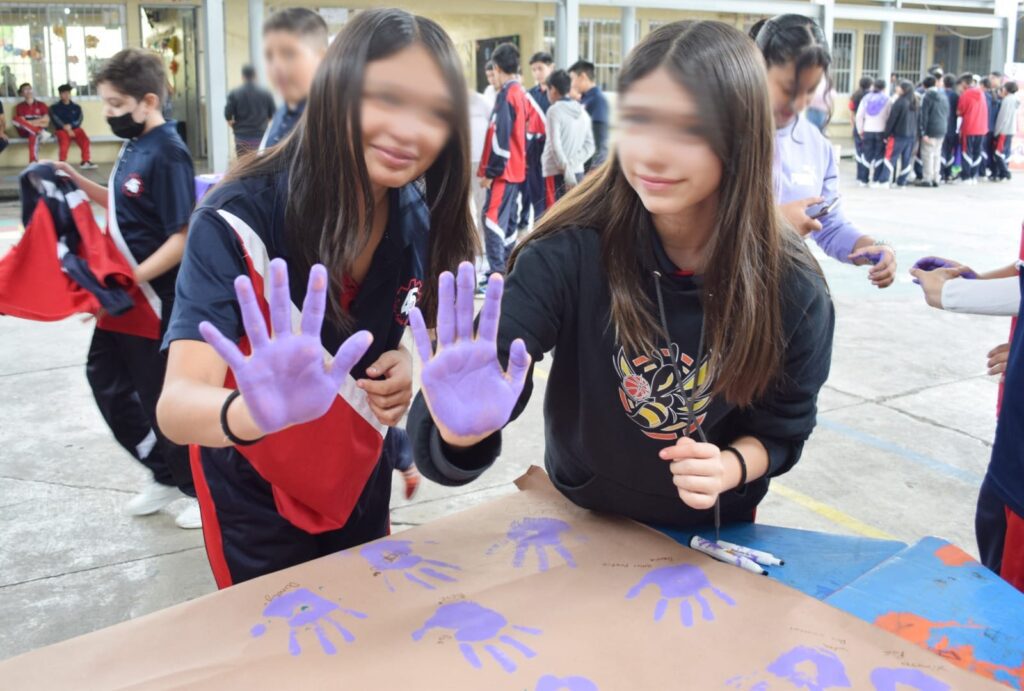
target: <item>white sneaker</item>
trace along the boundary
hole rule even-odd
[[[83,170],[88,170],[97,169],[98,167],[97,165],[91,162],[82,162],[79,167]]]
[[[870,184],[862,181],[858,181],[858,186],[862,188],[868,188]]]
[[[177,487],[165,485],[152,481],[132,498],[125,506],[126,513],[133,516],[142,516],[154,513],[167,505],[183,496]]]
[[[180,528],[185,529],[198,529],[202,528],[202,521],[200,509],[196,499],[189,499],[187,506],[184,510],[179,513],[175,520],[176,525]]]
[[[51,141],[55,136],[47,130],[42,130],[38,135],[40,142],[45,143]]]

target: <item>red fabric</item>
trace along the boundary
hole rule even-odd
[[[207,484],[202,466],[200,446],[190,445],[189,450],[191,467],[194,484],[202,518],[202,529],[206,551],[216,583],[219,589],[224,589],[234,584],[224,553],[220,526],[213,500]]]
[[[556,203],[556,197],[555,180],[554,176],[549,176],[544,179],[545,187],[545,201],[546,199],[545,210],[550,208]]]
[[[345,525],[379,459],[383,444],[383,435],[362,417],[340,394],[327,413],[319,419],[271,434],[256,444],[236,448],[271,486],[278,513],[295,526],[312,534],[338,529]],[[243,244],[248,272],[265,319],[269,324],[269,305],[264,296],[264,281]],[[230,369],[225,385],[229,388],[236,388]],[[244,340],[238,346],[246,353],[250,352],[248,342]]]
[[[55,321],[80,313],[97,313],[101,305],[94,295],[77,284],[62,270],[57,251],[58,234],[51,213],[44,200],[40,199],[21,240],[0,261],[0,313],[38,321]],[[101,319],[99,323],[110,330],[157,339],[160,335],[160,317],[153,312],[134,283],[133,270],[106,233],[97,226],[88,204],[81,203],[70,209],[81,239],[79,253],[99,280],[107,285],[117,284],[127,289],[138,307],[121,316]]]
[[[347,312],[351,312],[351,306],[357,297],[361,286],[350,277],[346,275],[343,280],[343,290],[340,299],[341,307]]]
[[[83,163],[91,162],[90,142],[89,138],[82,128],[73,128],[74,139],[81,151]],[[71,140],[71,136],[63,129],[58,129],[56,132],[59,148],[59,161],[66,161],[68,156]]]
[[[49,114],[49,110],[45,103],[36,100],[30,104],[23,101],[15,105],[15,115],[13,119],[14,124],[33,130],[38,131],[42,128],[32,122]]]
[[[1000,571],[1000,577],[1024,593],[1024,518],[1013,512],[1009,507],[1005,507],[1006,525],[1006,532]]]
[[[988,132],[988,108],[983,90],[979,87],[968,89],[960,96],[958,103],[958,114],[962,116],[961,135],[966,136],[982,136]]]
[[[884,157],[887,160],[891,160],[895,142],[895,137],[889,137],[886,142],[886,147]]]

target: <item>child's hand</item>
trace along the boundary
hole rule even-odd
[[[915,277],[921,286],[928,305],[938,309],[943,309],[942,300],[942,289],[945,282],[960,276],[960,269],[952,268],[942,268],[931,271],[924,271],[920,269],[911,269],[910,273]]]
[[[991,350],[988,354],[988,374],[993,376],[998,375],[1002,375],[1005,373],[1009,355],[1010,347],[1010,343],[1004,343]]]
[[[821,197],[813,197],[795,201],[780,205],[779,208],[782,214],[790,224],[801,236],[805,236],[811,233],[822,229],[822,224],[818,221],[811,218],[807,213],[807,209],[812,206],[820,204],[825,200]]]
[[[956,261],[933,256],[929,256],[922,258],[916,262],[912,268],[926,271],[930,271],[941,268],[948,268],[959,269],[959,276],[968,279],[977,279],[977,274],[970,267]]]
[[[412,398],[412,358],[410,352],[401,346],[398,350],[388,351],[382,354],[379,359],[367,368],[367,375],[378,379],[359,379],[357,385],[367,393],[370,408],[380,422],[388,426],[396,426],[408,408]]]
[[[888,245],[870,245],[856,250],[849,255],[849,259],[856,265],[874,264],[868,274],[869,279],[877,288],[886,288],[894,282],[897,266],[894,251]]]
[[[673,480],[681,500],[690,507],[698,510],[709,509],[714,506],[719,495],[726,489],[723,484],[723,464],[719,447],[709,443],[700,443],[688,437],[678,439],[676,444],[659,452],[660,458],[669,462]]]

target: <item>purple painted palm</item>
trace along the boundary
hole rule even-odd
[[[735,601],[722,591],[712,586],[704,573],[699,567],[689,564],[680,564],[657,568],[647,573],[626,595],[627,599],[634,599],[649,586],[657,587],[660,598],[655,608],[654,617],[655,621],[661,621],[671,600],[679,599],[679,609],[682,622],[685,627],[694,626],[690,599],[699,605],[703,619],[712,622],[715,618],[708,602],[701,593],[705,590],[710,590],[723,602],[730,606],[735,606]]]
[[[517,665],[498,644],[502,644],[518,652],[525,658],[533,658],[537,653],[509,634],[509,630],[539,636],[539,629],[510,625],[505,617],[497,612],[469,600],[441,605],[423,627],[412,634],[413,641],[419,641],[431,630],[437,628],[453,631],[462,656],[475,668],[480,669],[483,665],[477,647],[479,646],[507,672],[512,673],[517,669]]]
[[[277,596],[270,601],[263,610],[263,616],[286,619],[290,630],[289,637],[289,651],[291,655],[298,655],[302,652],[298,640],[298,631],[312,629],[325,653],[332,655],[337,652],[337,648],[322,625],[327,624],[337,631],[346,643],[354,642],[355,636],[330,615],[336,612],[342,612],[360,619],[365,619],[367,615],[357,611],[343,608],[335,602],[322,597],[305,588],[301,588]],[[251,636],[258,637],[266,633],[267,627],[263,624],[258,624],[251,628]]]
[[[870,679],[876,691],[910,691],[911,689],[919,691],[950,691],[951,687],[947,683],[943,682],[920,670],[905,668],[877,668],[871,672]]]
[[[447,582],[455,582],[455,578],[439,569],[461,570],[458,566],[441,561],[423,558],[413,552],[411,541],[386,539],[363,546],[359,551],[361,556],[375,569],[383,574],[384,581],[391,592],[395,592],[395,588],[388,577],[388,572],[399,572],[409,581],[432,591],[437,587],[426,579]]]
[[[537,517],[527,517],[512,522],[506,537],[516,545],[513,561],[513,567],[522,568],[528,553],[532,550],[537,556],[540,571],[546,571],[549,567],[548,549],[560,556],[570,568],[576,568],[576,563],[572,555],[562,542],[562,535],[570,531],[572,527],[566,522],[555,518]]]

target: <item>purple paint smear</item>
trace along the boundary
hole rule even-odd
[[[552,675],[545,675],[539,679],[535,691],[598,691],[597,685],[586,677],[574,676],[559,678]]]
[[[297,638],[297,631],[311,626],[324,652],[331,655],[337,653],[337,648],[330,638],[322,625],[326,623],[339,632],[346,644],[355,641],[355,636],[330,615],[338,610],[360,619],[365,619],[367,614],[343,608],[336,603],[319,596],[305,588],[300,589],[277,596],[268,603],[263,611],[263,616],[285,618],[290,628],[289,641],[289,651],[293,656],[302,653]],[[253,637],[259,637],[266,633],[267,627],[262,623],[253,626],[250,632]]]
[[[734,606],[735,602],[730,596],[711,585],[705,574],[699,567],[689,564],[679,564],[655,569],[647,573],[626,595],[627,599],[635,599],[646,587],[654,585],[660,590],[661,598],[655,608],[654,617],[655,621],[660,621],[666,612],[670,600],[679,599],[680,616],[684,627],[693,626],[693,619],[690,598],[699,605],[703,620],[713,621],[715,617],[707,600],[701,595],[701,591],[709,589],[723,602],[730,606]]]
[[[809,691],[823,691],[836,688],[850,688],[851,685],[842,662],[832,651],[804,646],[798,646],[782,655],[767,667],[767,671],[780,678],[787,680],[797,688],[803,688]]]
[[[571,526],[564,521],[552,518],[536,517],[526,517],[513,522],[507,533],[507,538],[517,544],[512,564],[516,568],[522,567],[529,551],[533,550],[537,557],[540,571],[546,571],[549,567],[548,548],[561,557],[570,568],[576,568],[576,562],[571,554],[562,543],[561,535],[571,530]]]
[[[420,641],[431,629],[438,628],[452,630],[463,657],[475,668],[480,669],[482,665],[477,647],[478,645],[507,672],[512,674],[517,668],[515,662],[498,644],[502,644],[516,651],[529,660],[537,654],[508,633],[512,630],[536,636],[542,632],[538,629],[510,625],[505,617],[497,612],[470,601],[463,601],[441,605],[423,627],[412,634],[413,641]]]
[[[877,668],[871,672],[870,679],[876,691],[895,691],[899,688],[914,689],[918,691],[950,691],[951,687],[944,682],[938,680],[920,670],[900,668]]]
[[[461,570],[458,566],[448,563],[424,558],[413,553],[410,540],[382,540],[365,546],[360,549],[360,555],[375,569],[383,573],[385,583],[390,591],[394,592],[395,588],[385,572],[392,571],[402,572],[405,578],[423,588],[432,590],[437,588],[425,578],[449,583],[457,580],[439,569]]]

